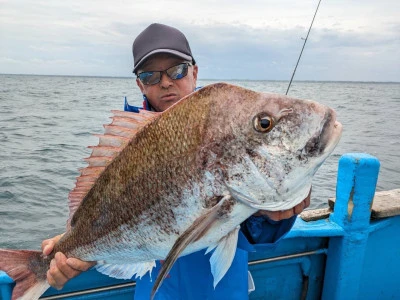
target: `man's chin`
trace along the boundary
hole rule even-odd
[[[164,99],[158,104],[160,104],[159,107],[159,111],[163,111],[169,108],[179,101],[179,98],[178,100],[175,96],[175,98],[168,99]]]

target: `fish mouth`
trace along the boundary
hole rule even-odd
[[[320,131],[310,138],[303,149],[299,150],[298,154],[300,160],[305,160],[306,164],[309,158],[312,158],[312,167],[309,167],[306,175],[301,178],[301,179],[291,186],[291,190],[296,192],[291,195],[292,200],[286,203],[278,209],[283,210],[290,209],[303,201],[311,189],[312,184],[311,179],[320,166],[333,151],[339,142],[342,134],[342,124],[336,120],[336,114],[333,110],[329,109],[325,114],[324,118],[321,122],[323,125]]]
[[[342,131],[342,124],[336,120],[336,114],[334,110],[328,109],[325,113],[324,117],[321,123],[323,124],[321,130],[313,135],[307,142],[303,148],[298,150],[298,154],[301,159],[302,156],[311,157],[317,157],[325,154],[329,155],[337,145],[340,139]]]

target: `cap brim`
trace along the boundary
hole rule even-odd
[[[168,53],[176,56],[188,61],[192,62],[193,60],[193,58],[189,55],[183,53],[179,51],[170,49],[158,49],[154,50],[145,55],[136,65],[133,70],[133,73],[137,73],[136,72],[141,65],[142,64],[143,64],[146,59],[155,54],[160,53]]]

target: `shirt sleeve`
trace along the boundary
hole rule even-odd
[[[247,239],[250,244],[264,244],[275,243],[285,235],[292,227],[295,221],[297,216],[294,216],[288,219],[284,219],[279,221],[274,221],[270,219],[266,216],[251,216],[245,221],[241,225],[241,230],[244,235]]]

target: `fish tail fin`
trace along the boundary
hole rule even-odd
[[[49,267],[50,258],[43,258],[41,251],[19,250],[14,250],[0,249],[0,270],[4,271],[14,280],[16,284],[13,290],[12,296],[12,300],[19,299],[25,300],[26,299],[32,300],[37,299],[46,291],[49,286],[46,279],[46,274]]]

